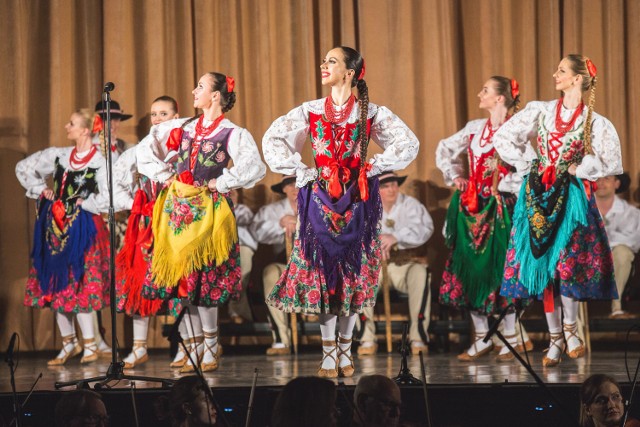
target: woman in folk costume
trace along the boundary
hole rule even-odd
[[[152,127],[151,133],[142,141],[138,159],[138,171],[153,180],[166,183],[169,187],[159,193],[154,207],[152,223],[154,240],[153,259],[143,287],[143,298],[169,300],[169,312],[175,315],[181,311],[183,298],[194,306],[185,321],[191,340],[192,360],[201,361],[202,371],[212,371],[218,368],[218,306],[232,297],[237,298],[241,289],[241,277],[237,228],[229,191],[234,188],[250,188],[265,175],[266,170],[250,132],[227,120],[223,115],[235,105],[234,79],[223,74],[210,72],[202,76],[193,92],[194,107],[204,110],[201,116],[188,119],[175,119]],[[187,361],[180,372],[191,372],[195,368]],[[204,339],[198,339],[196,332],[201,328],[204,333]]]
[[[153,238],[151,218],[156,197],[163,188],[162,184],[138,173],[136,162],[141,145],[137,145],[121,154],[114,165],[114,202],[116,211],[130,210],[126,232],[123,241],[123,246],[116,259],[117,310],[133,317],[133,348],[130,354],[123,359],[125,369],[130,369],[148,360],[147,343],[149,316],[156,314],[162,304],[162,299],[150,300],[142,297],[142,286],[152,258]],[[153,101],[151,108],[151,122],[155,125],[178,117],[176,101],[172,97],[163,96]]]
[[[451,250],[445,269],[440,290],[440,303],[460,309],[469,309],[476,335],[471,346],[457,357],[462,361],[472,361],[492,350],[493,342],[482,342],[489,329],[488,316],[507,307],[513,300],[499,297],[499,293],[511,224],[511,214],[522,179],[511,168],[500,161],[492,142],[494,134],[510,117],[510,110],[517,111],[520,99],[518,82],[502,76],[494,76],[485,82],[482,89],[478,94],[480,101],[479,107],[488,111],[491,118],[470,121],[462,130],[450,137],[440,141],[436,151],[436,164],[443,173],[446,184],[456,186],[448,211],[445,231],[446,241]],[[511,310],[504,319],[505,337],[514,348],[518,343],[515,310]],[[498,361],[510,360],[514,357],[505,345],[497,356]],[[469,179],[465,178],[464,157],[468,159]]]
[[[71,115],[70,121],[66,125],[67,138],[75,143],[74,147],[53,147],[35,153],[16,164],[16,175],[21,184],[27,191],[27,197],[38,199],[31,267],[27,284],[24,304],[33,307],[49,307],[56,312],[56,319],[63,341],[63,348],[55,359],[49,360],[48,365],[62,365],[71,357],[85,350],[80,363],[94,362],[98,357],[98,348],[95,341],[91,312],[109,305],[109,239],[106,226],[100,215],[108,206],[105,160],[91,141],[92,134],[99,129],[100,119],[89,109],[80,109]],[[79,344],[75,334],[74,317],[78,320],[83,336],[83,346]],[[46,186],[49,178],[53,180],[53,189]]]
[[[550,343],[547,354],[543,359],[543,366],[553,366],[559,364],[563,351],[571,358],[582,357],[585,351],[583,343],[577,334],[577,319],[578,305],[580,300],[617,298],[611,253],[602,218],[596,206],[594,184],[598,178],[622,173],[620,142],[615,129],[609,120],[593,112],[597,77],[596,66],[585,56],[572,54],[564,58],[553,75],[556,89],[564,93],[559,99],[547,102],[532,102],[523,110],[512,117],[494,136],[494,146],[503,160],[514,166],[525,179],[515,209],[501,292],[503,296],[510,298],[525,298],[536,295],[543,300],[550,336]],[[528,143],[534,137],[537,143],[537,154]],[[585,91],[589,93],[587,106],[582,102]]]
[[[354,366],[351,354],[352,333],[357,314],[366,306],[374,306],[379,272],[380,247],[378,223],[382,212],[376,175],[384,171],[404,168],[417,156],[418,140],[411,130],[388,109],[369,102],[363,57],[356,51],[347,47],[337,47],[328,52],[321,66],[321,80],[323,85],[331,87],[331,94],[326,98],[305,103],[274,122],[263,137],[264,158],[274,172],[297,176],[298,196],[298,229],[288,266],[267,300],[269,304],[288,312],[319,313],[323,343],[323,359],[318,375],[325,377],[353,376]],[[311,169],[302,163],[300,153],[308,136],[311,140],[315,164]],[[369,137],[385,149],[367,163],[366,155]],[[338,342],[335,335],[336,323],[340,323]],[[351,91],[357,86],[358,98]]]

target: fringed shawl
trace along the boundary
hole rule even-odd
[[[502,277],[511,223],[507,209],[501,197],[491,196],[488,202],[480,212],[473,214],[468,213],[460,202],[460,191],[456,190],[453,196],[447,212],[445,235],[446,243],[452,250],[452,270],[461,282],[466,296],[472,307],[482,307],[490,294],[499,288]]]
[[[356,275],[360,274],[363,252],[368,257],[373,256],[374,243],[379,231],[379,224],[382,214],[382,207],[379,192],[378,178],[368,178],[370,194],[368,201],[362,201],[359,196],[358,182],[354,180],[342,196],[334,202],[327,192],[316,182],[301,189],[298,196],[298,209],[300,221],[299,234],[303,255],[313,268],[321,269],[326,279],[328,291],[333,295],[339,282],[338,271],[351,272]]]
[[[514,212],[513,226],[517,231],[514,242],[516,261],[520,263],[520,280],[531,295],[540,295],[554,277],[561,251],[566,247],[573,233],[578,226],[586,226],[588,204],[582,182],[566,172],[561,173],[547,191],[538,172],[537,162],[533,163],[530,174],[521,189],[519,199]]]
[[[154,280],[159,287],[174,287],[180,279],[212,263],[219,265],[227,260],[232,246],[238,242],[237,228],[234,214],[226,198],[217,192],[211,192],[205,187],[196,187],[175,180],[169,187],[160,193],[155,204],[152,223],[155,242],[152,269]]]
[[[148,316],[156,313],[162,304],[162,300],[151,300],[142,297],[142,288],[149,263],[153,241],[151,218],[155,201],[148,202],[145,192],[140,189],[136,192],[124,239],[124,244],[116,259],[118,281],[122,282],[121,294],[126,295],[124,306],[119,309],[130,315],[137,314],[143,316]]]
[[[63,291],[70,283],[70,272],[76,282],[81,281],[84,275],[85,253],[93,245],[97,232],[92,214],[75,205],[71,210],[71,214],[65,216],[59,226],[52,213],[53,202],[41,197],[38,201],[38,211],[34,229],[34,241],[32,254],[33,264],[36,270],[40,288],[44,296]]]

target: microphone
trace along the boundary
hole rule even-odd
[[[16,339],[18,335],[15,331],[11,337],[9,345],[6,354],[5,358],[5,362],[10,363],[14,362],[13,361],[13,355],[15,343]]]
[[[106,83],[105,83],[103,91],[106,92],[110,92],[114,90],[115,88],[115,84],[112,82],[108,82]]]
[[[178,329],[181,322],[186,312],[189,311],[189,306],[185,305],[179,314],[170,331],[168,335],[169,341],[173,341],[174,337],[179,336]]]
[[[483,339],[483,343],[487,343],[491,338],[498,330],[500,324],[508,312],[511,307],[513,307],[513,304],[509,304],[508,306],[504,308],[500,314],[499,318],[494,323],[487,333]]]

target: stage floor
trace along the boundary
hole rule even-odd
[[[506,363],[497,363],[493,355],[485,356],[472,363],[461,363],[455,358],[456,352],[426,354],[425,363],[429,405],[425,404],[423,388],[418,386],[401,386],[402,401],[401,416],[405,426],[425,426],[427,413],[437,427],[460,427],[486,425],[511,427],[566,426],[578,417],[580,383],[593,373],[608,373],[621,381],[624,395],[629,396],[631,387],[626,373],[624,348],[610,346],[614,351],[597,350],[581,359],[564,359],[558,367],[542,369],[543,346],[540,342],[529,356],[534,370],[548,386],[546,390],[537,385],[533,377],[516,360]],[[280,390],[293,377],[316,375],[320,360],[320,347],[305,345],[298,356],[266,357],[264,346],[227,346],[220,361],[219,370],[204,374],[230,426],[245,425],[254,370],[259,370],[251,427],[261,427],[267,425]],[[63,367],[47,367],[46,361],[55,356],[55,352],[42,352],[22,355],[16,371],[16,383],[19,401],[25,402],[29,388],[41,372],[42,376],[29,400],[24,413],[29,427],[50,426],[55,406],[64,392],[55,390],[55,381],[76,381],[105,374],[110,364],[108,359],[85,365],[80,364],[80,357],[73,358]],[[110,382],[100,391],[111,418],[111,425],[133,426],[134,407],[140,415],[140,426],[162,426],[158,401],[170,393],[157,382],[135,381],[136,391],[132,390],[130,381]],[[338,393],[336,403],[340,411],[339,427],[351,426],[353,390],[359,378],[367,374],[382,374],[393,378],[399,374],[401,359],[399,354],[387,355],[380,352],[377,356],[356,357],[356,375],[352,378],[336,380]],[[148,362],[124,374],[172,379],[181,377],[177,370],[170,369],[168,350],[152,351]],[[12,400],[8,369],[6,365],[0,372],[0,421],[12,419]],[[635,372],[640,350],[636,342],[627,357],[631,377]],[[420,378],[420,358],[410,355],[407,365],[414,376]],[[640,405],[634,400],[631,406],[631,415],[639,418]]]
[[[244,348],[239,352],[227,346],[220,360],[220,368],[216,371],[204,374],[211,387],[251,387],[254,369],[259,369],[258,386],[282,386],[295,377],[316,375],[320,360],[320,349],[309,346],[302,348],[299,356],[264,356],[264,347],[249,349]],[[455,357],[455,353],[439,354],[426,354],[424,359],[427,383],[433,385],[532,384],[536,381],[517,360],[504,363],[495,362],[494,355],[484,356],[473,362],[467,363],[459,362]],[[546,384],[578,384],[594,373],[608,373],[621,382],[629,381],[625,367],[625,351],[595,351],[580,359],[573,360],[565,356],[559,366],[551,368],[543,368],[541,362],[543,354],[538,345],[529,355],[532,367]],[[102,359],[91,364],[81,365],[79,356],[69,360],[63,367],[47,367],[47,360],[55,356],[55,352],[41,352],[22,355],[16,371],[16,387],[19,393],[28,391],[39,374],[43,375],[35,387],[37,391],[54,390],[56,381],[74,381],[106,374],[111,359]],[[354,377],[341,380],[346,386],[355,385],[361,375],[380,374],[395,378],[399,372],[402,357],[398,354],[389,355],[379,352],[377,356],[355,357],[356,373]],[[125,374],[156,377],[167,379],[177,379],[182,375],[176,370],[168,367],[170,361],[168,351],[151,351],[149,361],[131,370],[126,370]],[[8,367],[0,370],[0,393],[11,393]],[[415,377],[421,377],[419,356],[408,356],[408,367]],[[640,352],[637,346],[627,356],[631,376],[633,376]],[[158,383],[136,381],[136,388],[160,388]],[[130,388],[129,381],[122,381],[117,384],[109,384],[114,388]]]

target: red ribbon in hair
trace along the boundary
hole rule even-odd
[[[182,137],[183,133],[183,129],[181,128],[174,128],[170,133],[169,138],[166,143],[166,148],[167,146],[168,151],[178,151]]]
[[[588,57],[585,61],[587,68],[589,73],[592,78],[596,76],[597,75],[597,71],[596,67],[593,63]]]
[[[364,78],[365,74],[365,62],[363,58],[361,71],[360,73],[357,80],[362,80]]]
[[[103,127],[103,122],[100,116],[101,115],[95,114],[92,126],[92,134],[94,134],[98,133],[103,130],[104,126]]]
[[[511,82],[511,94],[513,99],[515,100],[519,94],[519,86],[518,82],[514,79],[512,79]]]
[[[229,93],[231,93],[233,92],[235,85],[235,81],[233,77],[227,76],[226,75],[227,89]]]

